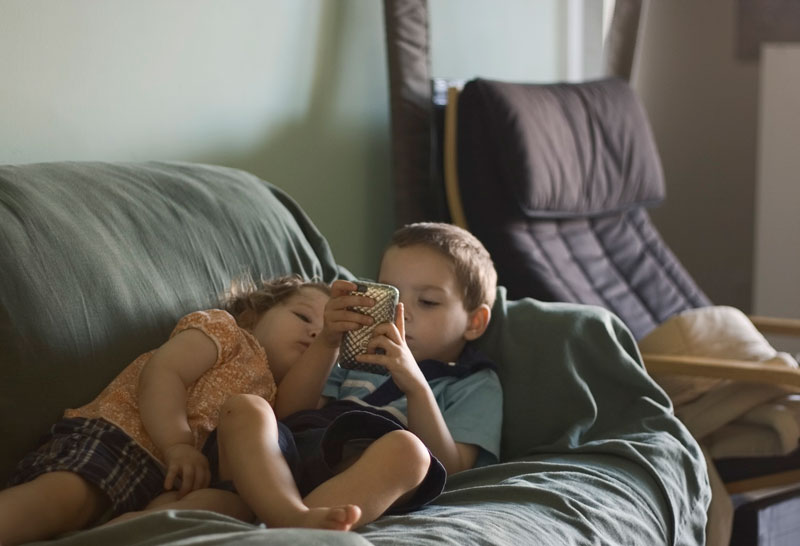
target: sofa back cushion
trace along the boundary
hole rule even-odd
[[[68,163],[0,166],[0,368],[0,418],[5,448],[0,452],[0,482],[4,482],[15,463],[65,410],[89,402],[120,370],[141,353],[161,345],[182,314],[215,305],[233,277],[249,271],[256,279],[294,272],[331,281],[338,272],[327,243],[295,202],[279,189],[248,173],[228,168],[182,163]]]

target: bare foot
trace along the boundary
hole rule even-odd
[[[302,514],[292,526],[299,527],[347,531],[353,528],[361,515],[361,509],[355,505],[350,504],[336,507],[328,507],[312,508]]]

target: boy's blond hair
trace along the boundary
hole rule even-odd
[[[288,275],[266,280],[262,279],[258,283],[252,279],[252,275],[246,274],[232,280],[230,289],[223,298],[222,303],[223,309],[227,311],[233,316],[240,327],[247,329],[252,328],[262,314],[275,306],[284,302],[307,286],[321,291],[330,296],[330,290],[327,284],[316,281],[307,281],[296,275]]]
[[[420,222],[407,225],[395,231],[387,248],[396,247],[400,248],[418,245],[426,246],[441,253],[453,263],[457,280],[462,290],[462,300],[466,310],[472,311],[482,304],[487,304],[491,309],[496,295],[497,274],[489,253],[483,245],[474,235],[459,227],[451,224],[434,222]]]

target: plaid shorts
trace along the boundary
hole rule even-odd
[[[154,498],[163,491],[164,472],[152,456],[116,426],[101,419],[70,418],[61,420],[51,427],[49,434],[44,437],[40,446],[21,460],[9,480],[9,486],[28,482],[45,473],[57,471],[67,471],[74,472],[104,492],[111,501],[113,516],[134,510],[141,510]]]

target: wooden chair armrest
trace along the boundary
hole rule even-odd
[[[800,336],[800,319],[773,317],[751,315],[749,317],[758,330],[765,334],[776,334]]]
[[[729,494],[735,494],[762,489],[768,488],[785,486],[800,481],[800,470],[791,470],[789,471],[779,472],[762,476],[725,483],[725,488]]]
[[[754,362],[705,357],[669,355],[646,353],[642,356],[647,371],[651,374],[682,375],[721,378],[742,381],[790,386],[800,390],[800,370],[795,368],[781,367]]]

